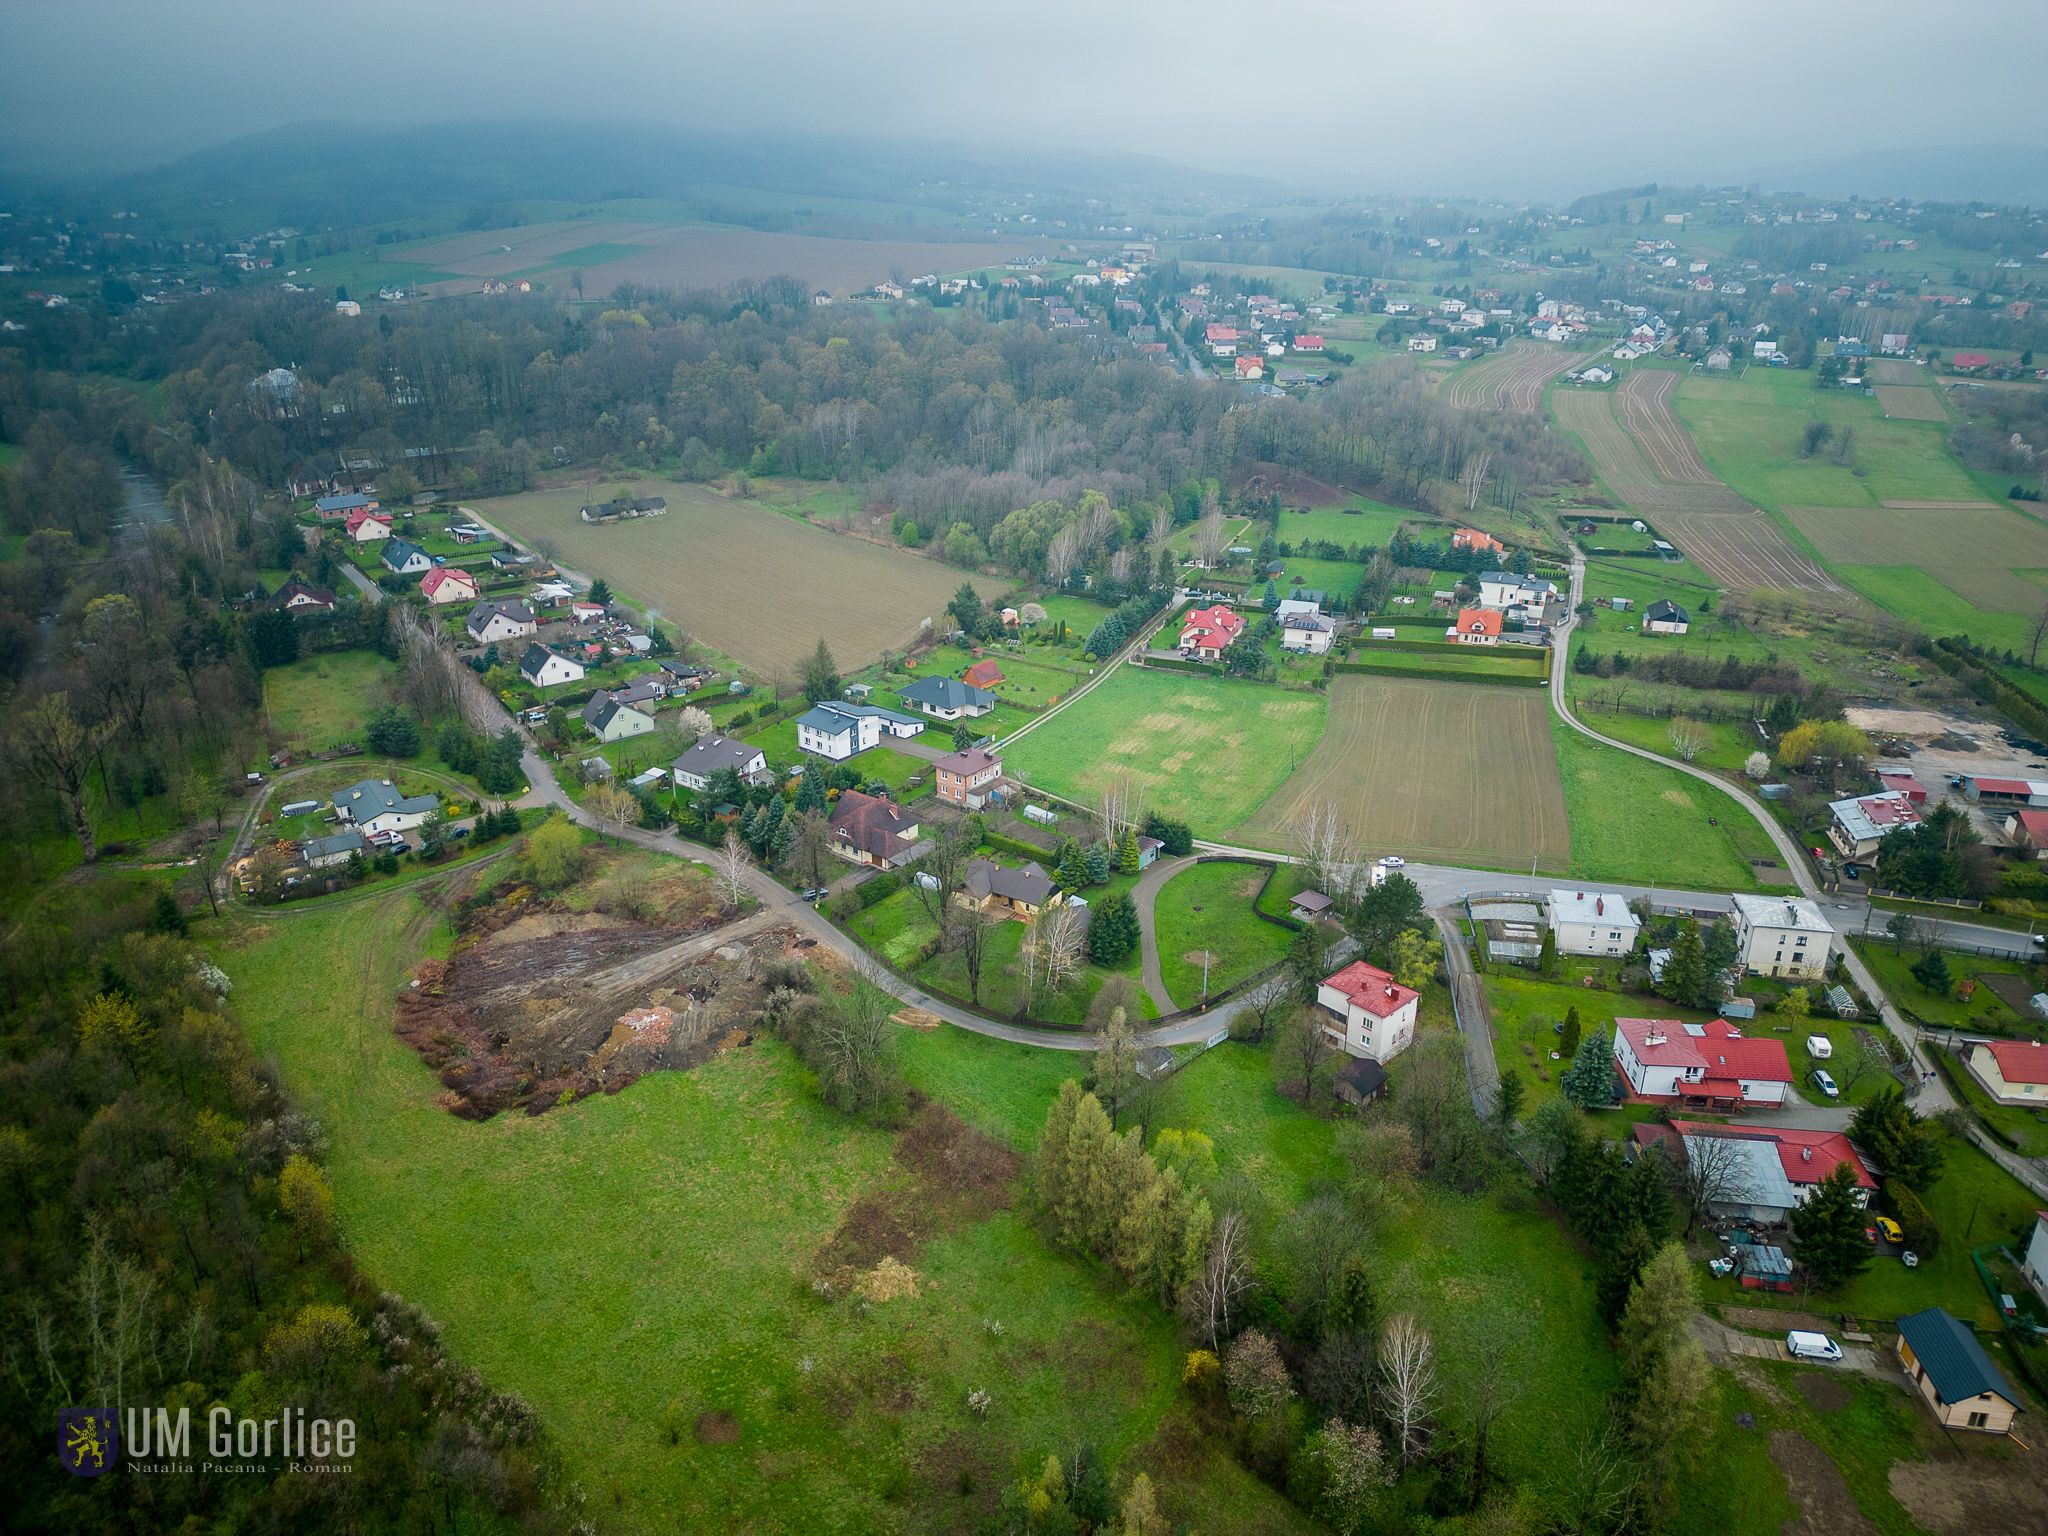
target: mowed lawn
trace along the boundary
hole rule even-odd
[[[1208,955],[1207,992],[1211,996],[1283,959],[1294,934],[1291,929],[1257,916],[1253,905],[1266,879],[1268,868],[1245,863],[1219,861],[1199,863],[1174,876],[1159,890],[1153,905],[1162,979],[1173,1002],[1184,1009],[1202,1002],[1204,975],[1202,956]]]
[[[974,1527],[1004,1480],[1090,1439],[1115,1467],[1150,1466],[1175,1517],[1241,1529],[1302,1529],[1282,1503],[1228,1459],[1202,1454],[1154,1459],[1145,1448],[1179,1395],[1180,1331],[1156,1306],[1045,1246],[1019,1209],[944,1232],[912,1255],[921,1293],[861,1311],[811,1294],[811,1259],[858,1197],[904,1181],[890,1134],[863,1128],[819,1103],[809,1073],[766,1038],[688,1074],[662,1073],[547,1115],[468,1123],[436,1107],[437,1081],[391,1031],[392,1001],[413,959],[448,942],[436,912],[405,893],[236,923],[219,949],[249,1038],[330,1136],[329,1172],[345,1244],[373,1284],[413,1299],[439,1322],[457,1359],[534,1404],[605,1523],[632,1530],[952,1530]],[[705,1415],[729,1415],[738,1438],[696,1432]],[[986,1421],[964,1405],[976,1387],[994,1398]]]
[[[1238,831],[1240,839],[1255,846],[1285,849],[1295,820],[1314,803],[1333,802],[1370,853],[1394,852],[1438,862],[1526,868],[1530,858],[1559,873],[1571,863],[1572,837],[1548,723],[1549,702],[1541,689],[1342,675],[1331,680],[1329,724],[1309,761]]]
[[[1310,543],[1328,542],[1349,550],[1356,548],[1384,548],[1404,523],[1418,525],[1418,536],[1426,536],[1439,531],[1431,515],[1361,500],[1348,507],[1321,507],[1305,511],[1285,510],[1278,516],[1275,532],[1276,539],[1298,550]]]
[[[396,673],[396,664],[372,651],[347,651],[316,656],[263,671],[264,712],[287,741],[303,750],[321,751],[336,744],[359,739],[365,721],[389,703],[390,684]]]
[[[1315,748],[1322,735],[1327,701],[1319,693],[1286,691],[1268,685],[1175,671],[1124,666],[1050,719],[1003,748],[1007,771],[1034,786],[1088,804],[1119,777],[1141,790],[1150,808],[1189,822],[1199,836],[1217,837],[1246,821]]]
[[[828,532],[762,507],[688,485],[643,481],[635,493],[667,497],[666,515],[606,526],[584,525],[577,514],[582,504],[610,496],[611,484],[530,493],[475,503],[478,512],[512,536],[550,551],[562,564],[593,576],[645,604],[651,616],[681,629],[758,673],[792,677],[822,637],[848,674],[912,642],[925,618],[950,629],[944,607],[963,580],[973,580],[984,599],[1002,595],[1006,586],[906,552]]]

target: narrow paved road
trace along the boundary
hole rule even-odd
[[[381,604],[385,597],[383,590],[364,572],[350,560],[342,559],[336,563],[344,576],[361,591],[367,601],[372,604]]]
[[[1158,860],[1142,872],[1131,892],[1139,923],[1142,984],[1161,1016],[1174,1012],[1177,1006],[1164,985],[1156,934],[1156,901],[1160,889],[1176,875],[1198,862],[1192,855]]]

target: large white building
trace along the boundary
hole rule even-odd
[[[1363,961],[1356,961],[1323,980],[1318,989],[1318,1004],[1325,1012],[1324,1028],[1331,1041],[1352,1056],[1385,1062],[1413,1042],[1418,1017],[1419,993],[1396,982],[1390,974]]]
[[[1741,964],[1748,973],[1798,980],[1824,979],[1832,953],[1835,932],[1811,899],[1737,894],[1731,898]]]
[[[1614,1062],[1632,1094],[1639,1099],[1675,1101],[1693,1109],[1733,1111],[1752,1105],[1783,1105],[1791,1080],[1790,1063],[1782,1040],[1744,1037],[1735,1026],[1718,1019],[1700,1025],[1660,1019],[1616,1018],[1612,1049]]]
[[[1921,819],[1905,791],[1888,790],[1877,793],[1830,802],[1829,837],[1845,859],[1866,859],[1874,856],[1881,842],[1893,831],[1917,826]]]
[[[922,733],[925,722],[878,706],[823,700],[801,715],[796,722],[799,748],[832,761],[841,761],[877,745],[885,737],[907,738]]]
[[[1633,951],[1638,939],[1640,923],[1622,895],[1610,891],[1553,889],[1547,898],[1548,919],[1559,953],[1597,957],[1622,957]]]

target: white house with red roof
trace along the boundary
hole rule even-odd
[[[1211,607],[1191,609],[1185,616],[1178,646],[1183,655],[1205,660],[1216,660],[1246,629],[1246,620],[1232,611],[1227,605],[1217,604]]]
[[[1453,625],[1447,628],[1445,635],[1446,641],[1467,645],[1493,646],[1499,644],[1503,628],[1503,614],[1498,611],[1480,608],[1466,608],[1459,612]]]
[[[391,514],[372,506],[358,507],[347,513],[344,526],[347,537],[358,543],[372,543],[391,537],[393,532],[393,519]]]
[[[1978,1040],[1971,1044],[1966,1060],[1970,1070],[1987,1092],[2000,1104],[2048,1106],[2048,1046],[2037,1041],[2017,1040]]]
[[[1351,1056],[1385,1062],[1412,1043],[1416,1030],[1420,993],[1397,982],[1389,973],[1362,961],[1356,961],[1320,982],[1316,1001],[1325,1013],[1325,1034]]]
[[[1205,330],[1205,341],[1214,357],[1230,357],[1236,352],[1240,339],[1240,334],[1234,326],[1218,322],[1209,322]]]
[[[440,605],[458,602],[475,603],[479,597],[479,589],[475,577],[465,570],[448,567],[436,567],[422,578],[420,589],[430,604]]]
[[[1735,1026],[1720,1018],[1701,1025],[1672,1020],[1617,1018],[1611,1051],[1617,1067],[1635,1098],[1676,1102],[1702,1109],[1733,1111],[1752,1106],[1779,1106],[1785,1102],[1792,1075],[1785,1047],[1781,1040],[1745,1038]]]
[[[1674,1119],[1667,1125],[1648,1123],[1635,1127],[1630,1136],[1639,1147],[1656,1146],[1675,1159],[1712,1170],[1711,1182],[1718,1192],[1708,1201],[1708,1213],[1716,1218],[1771,1224],[1783,1223],[1838,1166],[1847,1167],[1855,1184],[1857,1204],[1867,1206],[1877,1181],[1845,1134],[1839,1131],[1738,1127]]]
[[[1264,377],[1264,366],[1256,356],[1242,355],[1235,358],[1235,377],[1241,381],[1258,381]]]
[[[1845,859],[1872,858],[1885,837],[1895,830],[1909,829],[1918,825],[1922,819],[1905,792],[1886,790],[1878,793],[1830,802],[1829,838]]]
[[[1325,341],[1322,335],[1313,333],[1295,334],[1292,343],[1293,350],[1298,353],[1322,353],[1325,349]]]

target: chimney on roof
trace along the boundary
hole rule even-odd
[[[1644,1045],[1651,1047],[1660,1046],[1666,1043],[1666,1038],[1660,1029],[1653,1027],[1645,1034]]]
[[[1811,1163],[1813,1154],[1811,1145],[1801,1147],[1801,1157],[1803,1163]]]
[[[1596,899],[1596,916],[1604,915],[1604,897]]]

